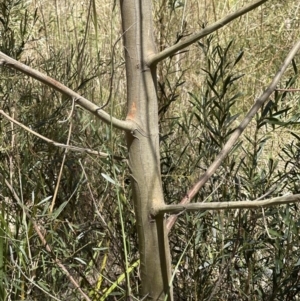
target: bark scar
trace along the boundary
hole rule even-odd
[[[136,107],[136,103],[137,102],[133,101],[130,108],[128,113],[127,115],[127,119],[133,119],[134,121],[136,113],[137,109]]]

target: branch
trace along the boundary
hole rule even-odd
[[[198,192],[213,174],[222,163],[225,158],[229,153],[236,142],[259,109],[268,98],[275,89],[279,81],[282,76],[295,55],[299,51],[300,47],[300,39],[292,49],[279,69],[268,88],[264,92],[256,101],[255,103],[249,111],[244,119],[236,129],[228,140],[219,154],[214,161],[207,170],[187,193],[185,197],[181,200],[180,205],[188,204],[191,200]],[[169,216],[167,223],[167,228],[171,229],[175,222],[177,218],[176,216]]]
[[[106,153],[97,151],[87,148],[83,148],[75,146],[69,145],[64,144],[56,142],[34,131],[23,124],[17,121],[8,115],[2,110],[0,110],[0,114],[1,114],[6,118],[17,125],[21,127],[30,133],[31,133],[36,136],[50,144],[54,145],[55,146],[70,150],[71,151],[75,151],[83,153],[86,153],[103,157],[109,157],[110,155]],[[126,159],[120,156],[112,155],[112,159],[113,158],[121,161]]]
[[[149,66],[154,65],[168,57],[185,48],[192,44],[198,40],[204,37],[221,28],[235,19],[243,15],[261,5],[268,0],[258,0],[228,15],[220,20],[205,28],[198,33],[194,34],[193,35],[174,45],[165,49],[159,53],[151,56],[147,59],[146,64]]]
[[[266,207],[281,204],[300,202],[300,194],[296,194],[294,195],[290,195],[268,199],[260,201],[255,201],[221,202],[199,203],[195,203],[183,205],[165,205],[161,207],[156,208],[151,211],[151,215],[154,217],[161,214],[170,213],[174,214],[175,213],[180,213],[186,211],[212,210],[229,209],[245,209]]]
[[[104,111],[98,106],[78,94],[69,88],[65,86],[59,82],[48,76],[24,64],[13,59],[1,52],[0,53],[0,66],[3,65],[12,68],[21,72],[47,85],[72,99],[79,105],[103,121],[108,124],[112,124],[116,128],[127,131],[131,131],[135,128],[133,123],[130,121],[126,121],[120,120],[110,115]]]
[[[274,90],[278,91],[289,92],[299,92],[300,90],[300,89],[292,88],[287,89],[281,88],[277,88]]]

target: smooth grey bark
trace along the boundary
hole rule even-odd
[[[136,125],[135,129],[126,133],[129,156],[129,165],[130,169],[139,243],[141,276],[142,284],[142,298],[147,296],[147,300],[165,300],[166,295],[172,301],[172,293],[168,291],[171,273],[169,244],[164,217],[160,216],[155,219],[150,215],[151,209],[156,206],[164,205],[164,201],[161,180],[159,146],[158,109],[156,79],[156,66],[148,67],[145,62],[147,57],[156,53],[153,34],[151,1],[131,0],[122,0],[121,7],[124,46],[126,65],[127,89],[127,100],[128,110],[126,119]]]

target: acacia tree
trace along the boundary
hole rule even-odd
[[[126,103],[127,116],[125,120],[120,120],[105,112],[104,108],[96,105],[52,78],[17,61],[0,52],[1,65],[6,67],[15,69],[47,85],[69,97],[78,105],[90,112],[104,122],[125,133],[126,137],[128,153],[128,161],[138,236],[142,285],[141,298],[149,300],[173,300],[171,263],[168,237],[168,233],[176,221],[177,215],[170,216],[166,221],[165,214],[208,209],[254,208],[299,201],[300,195],[292,195],[271,199],[256,201],[210,203],[206,204],[190,202],[221,164],[253,117],[275,89],[282,75],[300,48],[300,40],[295,44],[269,86],[258,99],[228,140],[220,153],[211,165],[186,194],[178,205],[166,205],[161,181],[159,135],[159,126],[157,88],[157,67],[159,63],[219,29],[237,18],[264,4],[267,0],[255,1],[184,39],[172,46],[158,51],[153,34],[153,21],[151,1],[137,0],[120,0],[123,42],[126,66],[127,96]],[[51,249],[36,226],[35,228],[49,252]],[[63,264],[58,259],[57,264],[68,274]],[[80,288],[69,273],[69,278],[80,291]],[[91,300],[82,290],[81,292],[86,300]],[[10,118],[2,109],[0,114]]]

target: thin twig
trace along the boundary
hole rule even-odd
[[[73,97],[72,101],[72,105],[71,110],[67,118],[63,120],[58,121],[58,123],[65,123],[71,119],[73,115],[75,108],[75,100]]]
[[[292,88],[287,89],[281,88],[276,88],[275,91],[291,92],[299,92],[300,90],[300,89]]]
[[[109,87],[109,95],[106,102],[101,107],[101,109],[103,109],[108,105],[110,101],[112,96],[113,88],[114,73],[114,64],[115,48],[117,44],[121,39],[123,35],[121,35],[115,42],[112,48],[111,65],[111,73]]]
[[[265,228],[266,231],[269,238],[273,240],[277,239],[275,238],[277,237],[271,237],[270,233],[269,232],[265,216],[264,209],[265,208],[261,208],[262,210],[263,220]]]
[[[78,147],[76,146],[68,145],[56,142],[38,133],[6,114],[3,110],[0,110],[0,114],[1,114],[7,119],[21,127],[30,133],[52,145],[62,148],[66,148],[70,150],[71,151],[81,152],[99,156],[104,157],[109,157],[110,155],[106,153],[97,151],[91,149]],[[114,155],[111,156],[116,160],[125,160],[125,158],[120,156]]]
[[[52,200],[51,205],[49,209],[49,212],[52,213],[53,209],[54,208],[60,184],[63,171],[63,169],[65,162],[68,150],[68,148],[65,148],[61,165],[57,180],[55,187],[54,194]],[[72,115],[71,115],[67,118],[71,120],[70,121],[68,135],[66,145],[68,146],[70,142],[72,129],[73,123]],[[75,103],[74,99],[72,103],[71,114],[74,112]]]
[[[92,198],[95,210],[97,214],[100,218],[104,225],[108,228],[108,226],[100,212],[99,212],[96,200],[95,199],[92,191],[91,186],[84,167],[80,159],[79,162],[79,163],[81,167],[82,171],[86,181],[87,181],[87,186],[90,193],[91,198]]]

